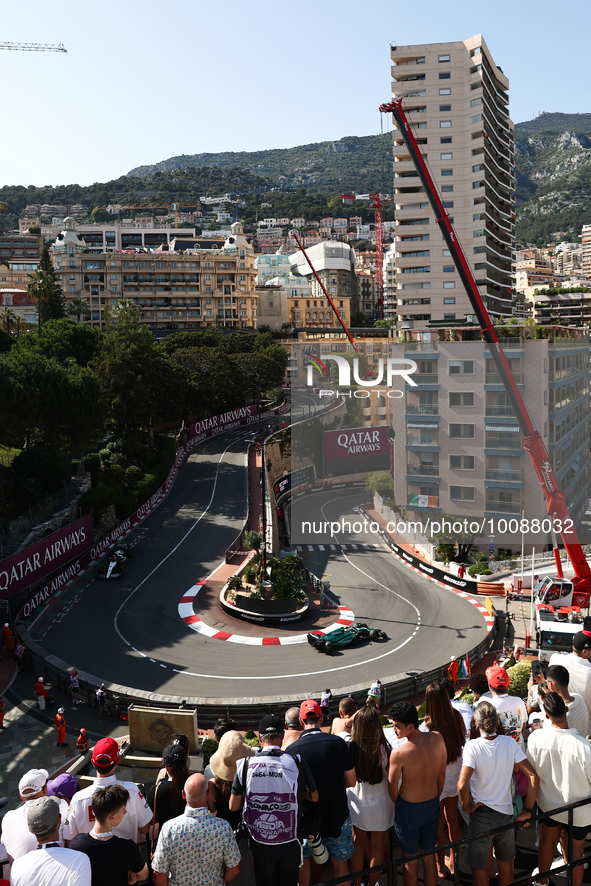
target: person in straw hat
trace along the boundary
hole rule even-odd
[[[229,806],[232,785],[236,772],[238,760],[253,756],[255,752],[254,748],[247,744],[241,734],[234,730],[224,734],[220,740],[218,750],[212,755],[211,760],[212,769],[217,774],[209,782],[211,811],[217,811],[218,818],[222,818],[228,821],[235,832],[242,821],[242,810],[231,812]]]

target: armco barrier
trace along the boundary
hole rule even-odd
[[[200,725],[210,727],[219,716],[232,716],[241,727],[252,727],[266,713],[284,714],[286,707],[302,700],[304,695],[289,695],[247,700],[243,698],[229,699],[224,703],[210,703],[209,699],[189,696],[172,696],[144,691],[114,683],[107,683],[106,714],[113,716],[124,714],[133,702],[158,708],[174,707],[182,704],[198,708]],[[35,674],[43,675],[48,683],[67,690],[71,665],[55,656],[49,654],[31,638],[22,622],[17,629],[27,644],[27,663]],[[386,703],[414,697],[422,692],[430,682],[447,678],[448,663],[444,663],[436,669],[395,674],[383,680]],[[101,677],[85,672],[79,672],[80,687],[79,698],[93,705],[96,690],[103,681]],[[368,686],[365,682],[339,689],[331,700],[335,714],[340,698],[352,696],[361,705],[366,699]],[[166,491],[149,507],[142,519],[160,502],[169,489],[184,457],[194,444],[192,439],[178,456],[162,488]],[[472,666],[489,651],[495,636],[496,619],[487,636],[468,653]],[[449,586],[469,591],[474,583],[449,577],[455,580]],[[421,570],[426,577],[435,577],[430,571],[433,567],[407,555],[411,559],[428,568]],[[384,533],[384,541],[395,551],[407,554]],[[277,414],[278,409],[266,415]],[[126,535],[131,526],[123,531]],[[150,501],[160,494],[156,493]],[[369,515],[361,509],[368,519]]]

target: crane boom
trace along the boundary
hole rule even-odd
[[[530,416],[481,295],[471,269],[416,140],[410,124],[402,108],[402,98],[380,105],[380,113],[392,113],[412,159],[435,215],[438,226],[449,249],[467,294],[478,320],[483,336],[489,345],[492,356],[518,421],[523,437],[523,445],[528,452],[545,497],[547,512],[553,520],[559,521],[560,534],[574,571],[574,585],[577,590],[591,591],[591,570],[574,529],[565,529],[565,524],[573,525],[566,506],[564,492],[560,489],[551,465],[550,454]]]
[[[63,44],[50,44],[1,42],[0,42],[0,50],[33,51],[40,51],[61,52],[66,53],[67,51]]]

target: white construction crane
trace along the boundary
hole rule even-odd
[[[50,44],[26,43],[0,42],[0,50],[34,51],[40,51],[61,52],[66,53],[67,51],[63,44]]]

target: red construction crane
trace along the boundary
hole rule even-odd
[[[386,200],[387,198],[382,198],[380,194],[376,193],[365,195],[341,194],[341,198],[344,204],[350,205],[357,200],[369,200],[370,208],[374,208],[375,226],[376,252],[376,307],[377,319],[383,319],[383,219],[382,212],[383,206],[382,199]]]
[[[574,528],[565,503],[565,495],[560,489],[552,467],[550,455],[530,416],[481,295],[471,269],[415,137],[408,119],[402,108],[402,98],[380,105],[380,113],[392,113],[412,159],[435,215],[436,221],[441,231],[478,320],[484,339],[488,342],[492,356],[518,421],[523,437],[523,446],[528,452],[545,497],[547,511],[552,521],[560,526],[560,534],[573,569],[575,590],[589,593],[591,589],[591,570]],[[563,577],[558,552],[555,547],[555,558],[559,576]]]

